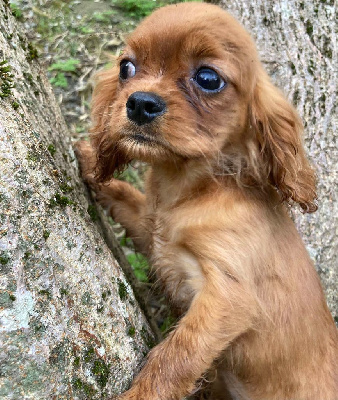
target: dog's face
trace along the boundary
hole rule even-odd
[[[295,198],[293,189],[282,188],[281,181],[292,180],[288,175],[294,167],[287,167],[283,160],[289,155],[295,158],[295,148],[300,151],[301,163],[305,163],[298,133],[300,126],[298,119],[293,110],[271,84],[260,64],[252,39],[236,20],[218,7],[201,3],[182,3],[159,9],[144,21],[129,38],[126,48],[113,69],[102,74],[94,94],[93,109],[94,125],[92,141],[98,157],[97,174],[100,181],[108,180],[116,170],[133,159],[138,159],[154,164],[178,165],[188,159],[196,159],[221,169],[219,161],[234,155],[240,160],[238,168],[246,171],[262,184],[271,183],[279,188],[286,198]]]
[[[217,7],[198,3],[183,3],[158,10],[143,22],[129,38],[127,46],[113,71],[109,72],[110,77],[114,76],[113,90],[106,126],[109,140],[117,144],[120,151],[126,154],[127,158],[137,158],[150,162],[167,162],[172,159],[205,157],[212,158],[228,143],[233,143],[240,140],[248,125],[248,94],[253,90],[252,83],[258,61],[254,46],[248,34],[234,19]]]

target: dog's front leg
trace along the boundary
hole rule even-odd
[[[122,395],[118,400],[179,400],[193,391],[196,382],[211,366],[214,360],[218,358],[231,341],[251,327],[255,311],[254,302],[249,290],[236,281],[219,271],[210,271],[200,292],[196,294],[187,313],[181,320],[175,330],[161,343],[150,352],[146,365],[135,380],[130,390]]]
[[[133,240],[136,250],[146,255],[148,255],[151,238],[151,229],[149,219],[146,215],[146,202],[145,195],[136,189],[128,183],[114,179],[107,184],[101,185],[94,189],[96,193],[96,200],[105,208],[106,208],[113,219],[121,224],[126,230],[126,235]]]
[[[96,162],[96,155],[92,146],[86,141],[78,141],[75,146],[76,153],[78,157],[79,162],[83,179],[87,182],[96,195],[97,200],[109,213],[115,221],[120,223],[126,230],[127,236],[132,238],[137,250],[143,254],[148,255],[149,247],[151,238],[151,234],[149,224],[149,219],[145,217],[146,211],[146,204],[145,195],[134,188],[129,183],[113,179],[108,183],[100,184],[96,181],[94,173]]]

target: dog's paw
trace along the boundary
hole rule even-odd
[[[116,179],[112,179],[108,184],[93,184],[96,186],[92,188],[95,192],[96,201],[105,209],[109,212],[113,218],[117,217],[119,212],[119,208],[122,203],[126,202],[126,198],[128,194],[128,184],[122,181]]]
[[[104,185],[99,185],[96,187],[95,194],[95,198],[96,200],[101,206],[103,208],[110,212],[112,212],[111,208],[112,208],[115,202],[114,198],[114,194],[110,188]]]
[[[74,146],[74,150],[78,160],[82,176],[84,180],[88,181],[93,179],[93,172],[95,168],[96,160],[95,152],[89,142],[84,140],[76,142]]]

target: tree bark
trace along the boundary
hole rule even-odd
[[[335,2],[331,0],[315,0],[311,1],[299,0],[258,0],[251,2],[244,0],[224,0],[217,3],[237,18],[252,34],[256,42],[262,61],[275,84],[282,89],[289,99],[297,108],[303,120],[305,128],[305,143],[309,157],[318,172],[318,211],[314,214],[302,214],[298,211],[294,213],[296,223],[323,282],[330,308],[337,323],[338,315],[337,290],[338,280],[338,144],[337,121],[337,73],[336,18]]]
[[[66,126],[56,103],[46,76],[40,67],[35,50],[18,28],[7,3],[0,0],[0,399],[103,399],[125,390],[154,340],[151,329],[120,266],[124,262],[122,253],[118,264],[99,231],[109,231],[109,226],[100,227],[97,220],[100,218],[86,196]],[[111,235],[110,247],[118,248]]]

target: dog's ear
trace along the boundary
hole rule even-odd
[[[96,75],[96,85],[93,94],[91,113],[92,120],[91,137],[90,137],[92,146],[96,154],[95,177],[98,182],[104,182],[110,180],[113,176],[114,172],[123,170],[126,165],[130,160],[117,149],[117,138],[113,137],[112,132],[112,125],[115,121],[112,121],[111,110],[112,104],[115,98],[119,79],[119,72],[117,68],[105,70]]]
[[[302,137],[303,129],[301,121],[296,111],[283,95],[271,82],[267,74],[262,70],[257,78],[257,83],[254,89],[251,105],[251,123],[259,143],[261,154],[268,179],[270,183],[278,189],[283,201],[288,201],[292,200],[296,202],[300,205],[304,212],[313,212],[317,210],[316,199],[316,180],[314,172],[309,163],[306,157],[302,141]]]

